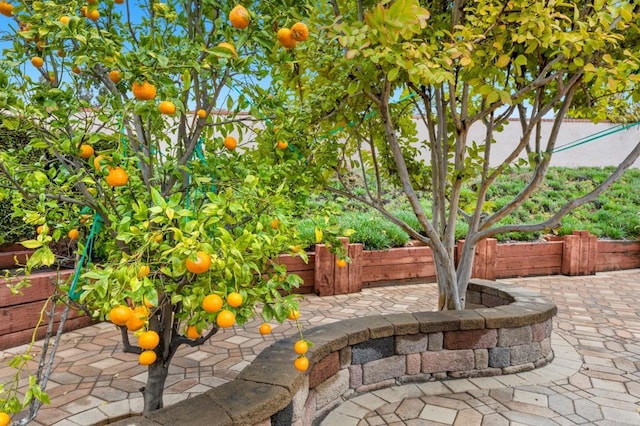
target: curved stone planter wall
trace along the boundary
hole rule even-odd
[[[130,418],[117,423],[121,425],[292,425],[306,426],[321,418],[336,405],[357,394],[401,383],[443,380],[451,378],[492,376],[527,371],[547,364],[553,357],[550,341],[552,318],[557,312],[556,306],[536,292],[490,281],[472,280],[466,297],[471,309],[454,312],[424,312],[365,317],[342,321],[308,330],[304,335],[315,344],[308,354],[311,364],[308,374],[298,372],[291,366],[295,358],[292,347],[297,337],[277,341],[263,352],[233,380],[203,394],[143,417]]]

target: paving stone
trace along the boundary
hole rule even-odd
[[[330,353],[321,360],[315,364],[313,366],[309,375],[309,387],[314,388],[336,373],[340,368],[339,352],[335,351]]]
[[[574,401],[575,410],[577,414],[589,421],[593,421],[602,420],[604,417],[598,405],[586,399],[579,399]]]
[[[526,344],[532,342],[532,331],[531,326],[527,326],[512,328],[502,328],[498,330],[497,341],[498,339],[498,346],[509,347]]]
[[[491,367],[500,368],[507,367],[511,365],[511,359],[510,357],[511,353],[510,348],[504,347],[496,347],[488,349],[488,357],[489,355],[488,364]]]
[[[363,383],[364,385],[375,383],[394,378],[404,375],[406,371],[406,357],[401,355],[393,356],[373,361],[362,364],[363,372]]]
[[[438,422],[446,424],[452,424],[455,419],[457,414],[457,410],[427,404],[420,413],[419,418],[423,420]]]
[[[474,330],[452,331],[444,333],[444,349],[449,349],[453,350],[462,349],[468,349],[491,348],[496,346],[498,333],[496,329],[480,329],[478,330]]]
[[[434,352],[426,352],[422,354],[422,372],[427,373],[454,371],[462,371],[474,369],[475,359],[473,350],[468,349],[466,350],[458,350],[452,351],[446,350]]]
[[[637,407],[634,411],[620,409],[611,407],[603,406],[601,410],[605,419],[622,423],[626,423],[632,425],[640,425],[640,414]]]
[[[476,410],[470,408],[468,409],[460,410],[457,414],[455,420],[453,424],[455,426],[460,426],[481,425],[483,415]]]
[[[475,351],[474,349],[475,365],[475,369],[479,369],[479,370],[488,368],[489,366],[489,359],[488,350],[486,349],[476,349]]]
[[[370,340],[357,344],[352,347],[352,364],[363,364],[372,361],[391,356],[394,354],[395,350],[394,343],[395,339],[392,337],[385,337],[383,338]]]
[[[512,366],[515,366],[525,364],[532,363],[541,358],[542,355],[539,343],[530,343],[528,344],[519,345],[515,346],[511,346],[510,351],[510,361]]]
[[[442,332],[437,332],[433,333],[428,333],[429,337],[428,342],[429,340],[428,349],[430,351],[438,351],[443,349],[444,339],[444,333]]]
[[[411,398],[403,400],[395,412],[401,420],[405,420],[416,419],[424,408],[425,404],[421,399],[417,398]]]
[[[414,353],[406,355],[406,375],[418,375],[421,371],[421,355],[418,353]]]
[[[326,406],[340,398],[349,388],[349,372],[346,370],[341,370],[336,374],[315,388],[316,390],[316,402],[318,409]]]
[[[414,334],[399,336],[396,337],[395,341],[396,345],[395,352],[397,354],[411,354],[424,352],[428,350],[429,335],[424,333]]]
[[[349,388],[357,388],[363,385],[363,370],[361,364],[356,365],[351,365],[348,367],[349,375]]]

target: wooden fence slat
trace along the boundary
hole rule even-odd
[[[62,282],[67,279],[73,274],[73,270],[63,270],[59,275],[49,272],[34,273],[29,278],[30,282],[30,286],[22,289],[21,294],[13,295],[4,283],[4,279],[0,280],[0,308],[27,303],[35,301],[45,300],[53,293],[54,287],[53,283],[57,275]],[[16,277],[10,280],[15,283],[23,277]]]
[[[34,328],[32,328],[8,334],[0,334],[0,350],[2,350],[30,342]],[[80,316],[82,317],[68,318],[65,324],[65,330],[68,331],[74,330],[91,325],[93,322],[91,318],[87,316]],[[36,339],[43,339],[46,333],[46,324],[39,327],[36,334]],[[54,329],[56,329],[60,321],[54,321]]]
[[[19,331],[32,329],[37,322],[40,316],[40,312],[45,301],[36,301],[28,303],[4,308],[0,308],[0,335]],[[69,318],[74,318],[80,315],[77,311],[71,310],[69,314]],[[56,306],[56,313],[60,313],[64,308],[63,304]]]
[[[432,277],[436,275],[435,267],[431,264],[419,264],[409,267],[400,269],[398,268],[391,268],[387,265],[371,266],[364,266],[362,272],[362,278],[363,282],[387,281],[385,280],[393,281],[413,278]]]
[[[563,251],[563,241],[549,241],[551,242],[529,243],[511,243],[497,244],[496,253],[497,258],[508,257],[540,256],[555,255],[562,255]]]
[[[495,269],[502,272],[507,271],[512,271],[513,276],[517,276],[521,275],[521,270],[528,269],[534,269],[544,267],[556,267],[560,268],[562,265],[562,256],[532,256],[530,257],[505,257],[497,259]]]
[[[334,287],[333,282],[335,263],[333,255],[325,245],[316,245],[315,268],[315,292],[320,296],[334,295]]]
[[[640,255],[640,241],[597,241],[597,250],[599,254],[606,253],[623,253],[634,252]]]
[[[363,253],[363,244],[351,244],[348,248],[348,255],[352,261],[348,266],[349,270],[348,289],[348,293],[356,293],[362,291],[363,271],[362,273],[363,265],[362,259]]]

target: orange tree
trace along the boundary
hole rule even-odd
[[[309,27],[321,29],[287,61],[273,63],[282,76],[280,88],[296,95],[289,107],[303,112],[297,116],[299,130],[309,135],[299,147],[314,163],[338,174],[337,183],[327,187],[335,193],[355,199],[380,212],[412,237],[432,247],[438,281],[440,309],[463,309],[477,243],[486,238],[510,232],[536,232],[555,228],[566,214],[582,204],[592,201],[640,157],[640,142],[633,148],[609,177],[565,204],[555,207],[540,221],[521,224],[516,215],[542,183],[558,142],[559,129],[568,113],[597,121],[626,112],[640,100],[640,8],[637,1],[498,1],[338,0],[318,3],[307,21]],[[527,183],[518,195],[508,200],[492,188],[497,178],[517,168],[527,176]],[[390,211],[384,200],[382,182],[390,182],[405,198],[414,217],[411,221]],[[521,137],[496,155],[496,136],[510,121],[521,130]],[[366,188],[355,187],[348,173],[359,172]],[[459,257],[455,255],[456,239],[461,233],[465,241]],[[471,141],[470,128],[479,128],[483,137]],[[551,119],[551,132],[544,132],[540,122]]]
[[[230,1],[55,1],[2,2],[2,35],[6,48],[0,66],[0,107],[4,110],[2,126],[10,130],[19,129],[30,137],[24,151],[44,150],[47,155],[26,163],[10,152],[0,152],[0,172],[3,184],[11,189],[16,214],[39,231],[37,237],[22,244],[36,250],[28,262],[27,269],[54,263],[57,257],[48,245],[63,238],[78,240],[78,273],[63,287],[72,301],[96,319],[108,319],[121,328],[125,351],[139,353],[141,363],[150,367],[144,393],[145,413],[162,407],[163,386],[171,360],[180,345],[201,345],[220,329],[244,323],[259,311],[265,321],[285,321],[298,308],[293,296],[282,296],[301,282],[273,260],[284,251],[305,256],[296,244],[296,233],[290,218],[305,197],[305,187],[316,178],[306,175],[305,158],[283,150],[272,125],[287,115],[281,109],[266,121],[237,114],[257,104],[276,102],[259,83],[267,75],[263,58],[288,55],[276,30],[279,22],[300,19],[298,12],[267,2],[250,11]],[[23,405],[14,396],[0,399],[0,411],[17,412]],[[259,138],[261,150],[251,148]],[[43,399],[35,386],[36,397]]]

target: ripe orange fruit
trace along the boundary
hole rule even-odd
[[[291,28],[291,35],[294,40],[298,42],[300,42],[304,41],[308,38],[309,32],[308,28],[305,24],[301,22],[296,22]]]
[[[108,174],[106,178],[107,184],[112,187],[117,187],[126,185],[128,181],[128,174],[123,168],[119,167],[110,168]]]
[[[272,326],[270,324],[266,323],[262,323],[259,328],[259,331],[261,335],[266,335],[270,334],[272,330]]]
[[[270,227],[275,230],[277,230],[279,226],[280,223],[278,218],[273,218],[270,223]]]
[[[59,19],[60,22],[65,25],[68,25],[71,19],[69,16],[61,16]]]
[[[309,361],[307,357],[303,355],[299,357],[294,361],[294,367],[299,371],[303,372],[307,370],[309,366]]]
[[[294,352],[297,354],[301,355],[305,354],[308,350],[308,344],[304,340],[300,340],[295,343],[294,348]]]
[[[299,319],[300,317],[300,312],[297,310],[290,310],[290,311],[287,318],[290,320],[294,321]]]
[[[37,68],[41,68],[44,64],[44,61],[41,57],[37,56],[36,56],[31,59],[31,61],[32,65]]]
[[[231,43],[225,42],[223,42],[219,44],[218,47],[227,49],[227,50],[231,51],[231,52],[233,56],[237,56],[237,53],[234,47]]]
[[[237,146],[237,139],[232,136],[228,136],[224,138],[224,142],[223,143],[226,148],[231,151],[235,150],[235,149]]]
[[[176,112],[176,108],[175,104],[170,101],[163,101],[158,105],[158,110],[163,114],[168,115],[172,115]]]
[[[96,9],[94,10],[88,11],[86,14],[86,16],[89,20],[96,21],[100,18],[100,12]]]
[[[80,12],[81,16],[86,17],[88,8],[86,5],[80,8]]]
[[[234,307],[238,307],[242,304],[243,300],[242,296],[238,293],[236,292],[232,292],[227,295],[227,302],[230,306]]]
[[[124,4],[124,0],[114,0],[114,3],[117,4]]]
[[[93,162],[95,170],[100,170],[101,168],[101,161],[105,161],[108,159],[103,155],[99,155],[95,157]]]
[[[7,426],[10,424],[11,420],[10,416],[6,413],[4,412],[0,412],[0,426]],[[1,7],[1,2],[0,5]]]
[[[157,357],[155,351],[151,350],[144,350],[139,356],[139,361],[140,365],[150,365],[154,363],[156,361]]]
[[[204,119],[207,117],[207,113],[206,110],[202,109],[198,109],[196,114],[199,118]]]
[[[228,328],[232,326],[235,322],[235,314],[232,312],[228,310],[223,310],[217,315],[216,320],[216,324],[221,328]]]
[[[240,29],[244,29],[249,25],[250,21],[250,16],[248,11],[243,5],[237,4],[231,11],[229,15],[229,19],[231,24],[234,28]]]
[[[87,159],[94,155],[94,149],[91,145],[85,144],[81,144],[79,148],[79,156],[84,159]]]
[[[207,253],[203,251],[198,251],[194,260],[190,257],[185,260],[187,270],[195,274],[200,274],[208,271],[211,265],[211,256]]]
[[[223,300],[219,295],[215,294],[210,294],[205,297],[202,303],[202,307],[205,311],[209,313],[213,313],[217,312],[222,308],[223,304]]]
[[[149,83],[148,81],[140,82],[135,81],[132,85],[132,90],[134,97],[138,100],[151,100],[155,98],[157,93],[156,88],[153,84]]]
[[[148,316],[148,309],[144,306],[139,306],[134,308],[132,314],[125,324],[129,331],[136,331],[140,329],[144,326]]]
[[[141,265],[138,271],[137,276],[140,279],[142,279],[150,274],[150,267],[147,265]]]
[[[295,47],[297,42],[292,36],[292,32],[289,28],[283,27],[278,30],[277,34],[277,38],[281,45],[286,48],[290,49]]]
[[[5,1],[1,1],[0,4],[0,14],[5,15],[3,16],[11,17],[14,6],[11,4]]]
[[[186,333],[186,337],[190,338],[191,339],[196,339],[200,337],[201,335],[201,333],[200,333],[195,325],[191,325],[187,327]]]
[[[70,240],[76,240],[78,239],[80,234],[78,230],[76,229],[72,229],[70,230],[69,230],[67,235]]]
[[[117,305],[112,308],[109,313],[109,320],[116,325],[120,326],[124,326],[127,322],[130,317],[134,312],[128,306],[122,305]]]
[[[288,146],[288,142],[282,140],[278,140],[277,144],[277,148],[280,150],[283,150],[287,148]]]
[[[118,70],[111,70],[109,73],[109,78],[112,82],[117,84],[121,79],[121,72]]]
[[[79,74],[83,71],[76,65],[74,65],[71,70],[72,70],[72,72],[76,74]]]
[[[150,350],[155,348],[158,346],[160,339],[158,333],[154,331],[150,330],[144,332],[139,335],[138,340],[138,345],[140,348]]]
[[[44,225],[39,225],[36,229],[36,231],[38,235],[42,234],[42,233],[44,230]]]
[[[344,259],[336,259],[336,266],[340,268],[343,268],[347,266],[347,261]]]

